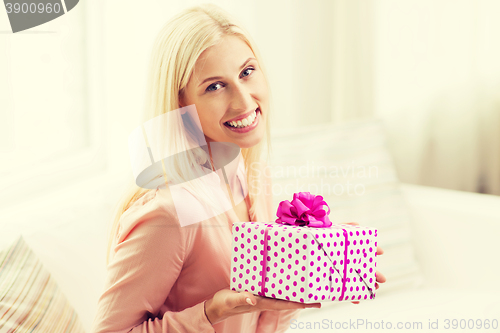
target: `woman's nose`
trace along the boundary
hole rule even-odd
[[[236,109],[234,110],[248,111],[257,106],[253,99],[249,88],[242,84],[238,84],[233,86],[232,96],[231,103],[231,108]]]

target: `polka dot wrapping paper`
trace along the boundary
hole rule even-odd
[[[256,295],[305,303],[333,301],[353,301],[375,299],[375,285],[377,229],[371,227],[334,224],[330,227],[319,228],[294,226],[279,223],[243,222],[234,222],[232,229],[232,252],[230,289],[237,291],[247,291]]]

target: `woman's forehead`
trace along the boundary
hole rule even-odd
[[[194,70],[194,74],[195,84],[198,84],[206,78],[216,76],[229,76],[239,72],[242,65],[249,57],[255,57],[249,46],[242,40],[238,37],[234,36],[226,36],[217,44],[206,49],[200,56],[196,62]]]

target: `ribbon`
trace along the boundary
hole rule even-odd
[[[348,249],[348,234],[346,230],[345,229],[341,229],[343,230],[344,238],[345,239],[344,242],[345,245],[344,250],[344,269],[342,282],[342,286],[341,295],[339,299],[341,302],[343,299],[345,290],[346,290],[347,271]]]
[[[319,227],[319,228],[330,227],[332,224],[328,217],[330,210],[328,204],[324,201],[322,196],[318,195],[313,195],[309,192],[300,192],[298,193],[294,193],[292,202],[285,200],[280,202],[278,209],[276,214],[278,218],[275,222],[285,224],[300,226]],[[328,211],[325,211],[324,206],[328,207]]]
[[[266,225],[266,227],[264,233],[264,242],[263,259],[262,270],[261,291],[261,296],[265,296],[265,282],[267,269],[268,245],[268,230],[273,226],[271,225]]]

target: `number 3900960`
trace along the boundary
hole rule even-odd
[[[13,13],[25,13],[25,14],[29,13],[33,14],[38,13],[59,13],[61,10],[61,5],[58,3],[53,4],[49,3],[46,4],[42,3],[13,3],[15,4],[9,3],[5,3],[6,8],[8,14]]]

